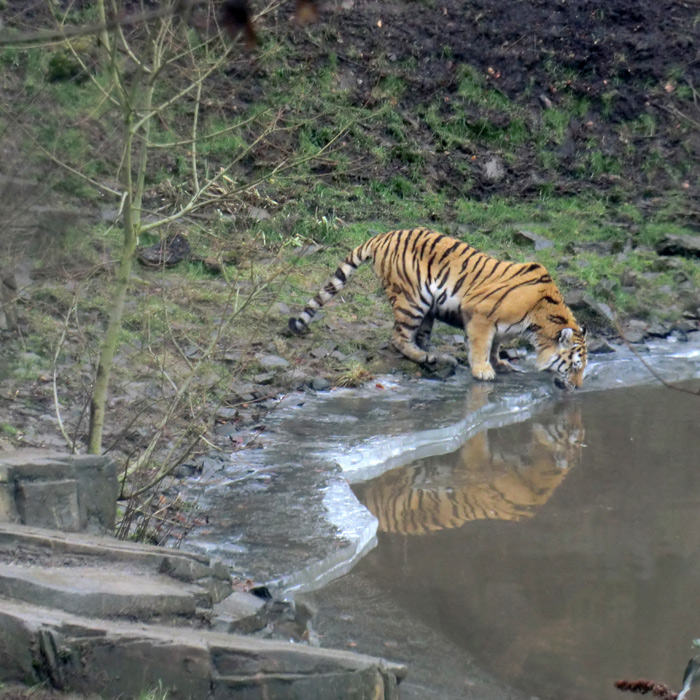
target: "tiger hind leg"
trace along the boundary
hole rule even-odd
[[[418,345],[416,340],[423,325],[423,319],[408,318],[399,311],[395,311],[395,321],[392,342],[395,349],[409,359],[421,365],[429,365],[444,364],[454,367],[459,363],[452,355],[427,351]],[[425,332],[421,336],[421,341],[425,343]],[[429,325],[432,326],[432,320]]]
[[[418,347],[428,352],[434,351],[434,346],[431,345],[431,335],[434,322],[434,316],[427,314],[423,319],[416,333],[416,343]]]

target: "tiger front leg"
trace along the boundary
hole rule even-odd
[[[489,381],[495,379],[496,374],[493,366],[490,361],[491,353],[496,329],[494,324],[483,316],[474,315],[465,324],[465,330],[469,360],[472,375],[477,379]]]

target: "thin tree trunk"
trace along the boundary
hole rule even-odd
[[[118,271],[112,292],[113,294],[107,328],[102,341],[90,406],[90,419],[88,445],[88,453],[98,455],[101,451],[108,386],[122,324],[123,311],[131,274],[133,260],[138,237],[137,226],[133,216],[133,206],[131,162],[131,152],[133,141],[131,126],[132,119],[128,118],[125,124],[125,137],[122,179],[126,194],[123,210],[123,243]]]
[[[148,148],[151,119],[141,120],[141,126],[136,125],[136,110],[139,106],[143,114],[149,115],[152,109],[155,79],[161,60],[162,47],[159,40],[152,41],[153,65],[149,78],[141,65],[134,76],[133,88],[129,92],[119,71],[118,58],[113,41],[106,30],[101,37],[108,62],[107,67],[112,74],[114,88],[117,92],[124,120],[124,133],[120,179],[125,196],[123,206],[123,243],[119,265],[113,289],[108,324],[102,341],[90,405],[90,421],[88,437],[88,452],[95,455],[101,453],[105,419],[105,412],[110,378],[121,331],[123,314],[141,223],[141,211],[148,155]],[[134,177],[132,156],[136,129],[142,137],[136,172]],[[101,22],[106,23],[104,0],[98,0],[97,6]],[[142,89],[143,93],[143,103],[137,106]]]

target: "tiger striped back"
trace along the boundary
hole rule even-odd
[[[388,297],[394,313],[393,345],[403,355],[420,364],[458,364],[452,356],[433,352],[429,343],[434,320],[439,320],[465,330],[472,375],[477,379],[494,380],[496,370],[508,371],[514,368],[498,355],[501,340],[522,336],[533,344],[537,352],[537,368],[557,372],[566,388],[580,387],[587,360],[585,330],[578,324],[546,269],[539,263],[515,263],[498,260],[478,251],[466,243],[425,228],[392,231],[375,236],[353,250],[339,266],[330,280],[307,305],[298,317],[289,319],[289,328],[295,335],[306,330],[317,311],[337,294],[364,261],[372,258],[375,271]]]

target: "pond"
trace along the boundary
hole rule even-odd
[[[311,595],[320,610],[316,625],[324,646],[348,647],[408,663],[410,670],[401,698],[538,698],[599,699],[624,697],[613,685],[616,679],[650,678],[680,691],[684,666],[692,654],[691,641],[700,636],[700,397],[669,389],[649,386],[585,393],[547,404],[526,421],[480,432],[449,454],[425,457],[353,486],[354,493],[379,520],[378,544],[351,572]]]

